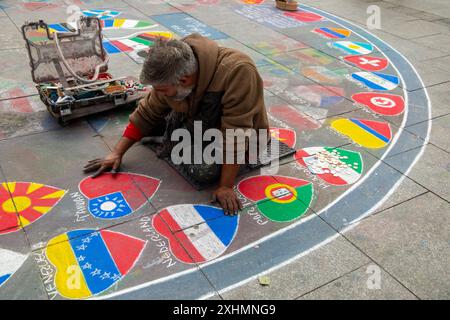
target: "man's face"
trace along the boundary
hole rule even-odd
[[[157,85],[153,86],[154,90],[163,95],[172,99],[176,101],[181,101],[188,97],[194,88],[194,84],[195,80],[190,78],[193,76],[183,77],[178,85]]]

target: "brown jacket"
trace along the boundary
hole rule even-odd
[[[216,122],[205,127],[215,127],[222,130],[229,129],[268,129],[269,126],[264,102],[263,83],[254,63],[247,55],[235,49],[219,47],[217,43],[196,33],[181,39],[191,46],[198,60],[199,71],[198,82],[192,94],[183,101],[175,101],[154,91],[150,93],[140,101],[137,108],[130,116],[130,120],[141,132],[145,136],[152,135],[155,128],[171,110],[185,113],[190,120],[204,120],[202,113],[214,112]]]

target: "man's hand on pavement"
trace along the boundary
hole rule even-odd
[[[109,169],[111,169],[111,173],[115,173],[119,170],[121,163],[122,159],[122,155],[112,152],[103,159],[98,159],[90,160],[84,167],[83,172],[88,173],[97,170],[91,178],[95,178],[103,173]]]
[[[213,201],[217,201],[223,209],[226,215],[236,215],[243,207],[241,201],[240,201],[232,188],[223,186],[216,189],[213,193]]]

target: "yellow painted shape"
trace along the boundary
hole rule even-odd
[[[343,35],[343,36],[348,37],[351,35],[351,31],[350,30],[335,28],[330,28],[330,30],[331,30]]]
[[[120,27],[125,23],[125,19],[114,19],[113,27]]]
[[[32,202],[31,201],[28,197],[22,196],[17,196],[19,197],[14,197],[11,199],[6,200],[2,205],[2,209],[6,212],[11,213],[15,213],[17,208],[17,212],[20,212],[30,207]]]
[[[64,190],[59,190],[61,191],[57,191],[53,193],[46,195],[40,198],[43,199],[53,199],[62,198],[64,195],[66,191]]]
[[[23,227],[24,227],[30,224],[29,220],[28,220],[22,216],[20,214],[18,220],[20,226]]]
[[[295,201],[297,195],[297,191],[292,187],[288,185],[280,183],[276,183],[268,186],[265,190],[265,194],[267,198],[274,202],[283,204],[288,203]],[[275,189],[281,189],[279,188],[284,188],[288,190],[290,193],[291,197],[287,199],[282,199],[282,197],[274,197],[273,193],[271,192]]]
[[[69,242],[67,234],[62,234],[50,240],[47,245],[46,250],[46,254],[49,260],[56,268],[55,283],[57,290],[63,297],[75,299],[91,298],[92,294],[88,287],[81,269],[79,266]]]
[[[2,183],[3,187],[12,194],[15,190],[16,182],[6,182]]]
[[[331,122],[331,127],[337,131],[347,136],[356,143],[364,147],[371,148],[375,148],[373,149],[385,147],[386,143],[380,139],[366,131],[361,128],[347,119],[339,119]]]
[[[27,194],[29,194],[43,187],[43,184],[34,183],[30,183],[30,184],[26,193]]]
[[[52,207],[40,206],[35,206],[32,208],[42,214],[44,214],[51,210]]]

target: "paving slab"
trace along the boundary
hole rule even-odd
[[[50,298],[46,293],[40,274],[40,270],[35,264],[33,260],[33,255],[30,248],[24,230],[5,235],[1,235],[0,255],[2,262],[0,281],[0,298],[6,300],[14,300],[18,299],[29,300],[46,300]]]
[[[240,300],[273,299],[294,299],[367,263],[369,260],[366,256],[342,237],[338,237],[334,241],[316,249],[307,255],[299,258],[293,261],[289,264],[267,274],[270,279],[270,286],[261,286],[256,278],[251,279],[249,282],[235,289],[221,293],[222,297],[227,300],[231,300],[236,299]]]
[[[450,126],[449,122],[450,116],[446,114],[446,116],[439,117],[432,120],[432,125],[431,134],[429,142],[442,149],[448,152],[450,151],[450,144],[447,137],[447,133],[449,132]],[[414,134],[419,135],[423,138],[424,134],[424,126],[428,126],[426,122],[423,122],[412,126],[408,126],[406,130],[410,131]]]
[[[376,209],[374,215],[387,209],[398,205],[406,201],[410,200],[429,191],[423,187],[409,178],[405,176],[398,187],[393,194],[389,196],[383,204]]]
[[[374,264],[370,264],[362,267],[333,281],[328,284],[300,297],[301,300],[417,300],[416,296],[406,289],[396,280],[378,266]],[[370,277],[374,277],[380,275],[380,282],[372,283]]]
[[[436,147],[431,144],[427,144],[423,156],[419,159],[414,167],[407,175],[409,177],[426,188],[447,200],[450,199],[449,191],[447,187],[450,174],[449,168],[450,166],[450,155],[446,152]],[[414,153],[414,149],[391,157],[387,157],[384,162],[401,172],[405,172],[404,164],[403,160],[411,155],[409,153]]]
[[[14,24],[8,17],[0,17],[0,27],[2,30],[2,34],[0,40],[2,44],[2,50],[9,49],[23,48],[22,35],[18,28]]]
[[[30,97],[16,98],[0,101],[0,140],[41,132],[49,130],[53,130],[61,128],[56,119],[49,114],[39,97],[35,96]]]
[[[29,61],[28,54],[25,48],[20,49],[0,50],[0,57],[2,72],[0,78],[0,97],[1,101],[13,98],[26,97],[38,94],[31,76],[31,70],[29,66]]]
[[[172,5],[171,5],[169,1],[157,0],[150,1],[144,0],[127,0],[126,3],[130,6],[149,16],[153,15],[158,14],[172,13],[181,12],[181,11]]]
[[[421,299],[448,299],[448,274],[447,269],[449,253],[449,235],[447,227],[449,223],[449,204],[431,193],[427,193],[367,219],[345,235],[348,239],[366,253],[388,272]],[[408,224],[408,228],[403,227]]]

